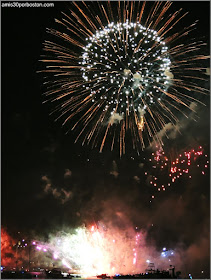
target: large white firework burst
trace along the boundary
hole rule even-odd
[[[61,43],[46,41],[44,49],[49,54],[43,61],[49,63],[43,72],[48,73],[50,78],[47,83],[46,100],[58,102],[53,112],[57,113],[59,118],[63,118],[63,125],[67,124],[71,130],[78,129],[79,132],[76,141],[81,137],[84,143],[92,143],[92,147],[100,146],[101,152],[107,141],[112,150],[117,142],[119,146],[120,154],[125,153],[127,131],[131,136],[133,148],[139,151],[152,141],[156,141],[160,145],[164,144],[158,132],[166,127],[167,122],[175,125],[178,121],[177,111],[187,116],[186,109],[193,110],[192,102],[199,102],[200,98],[195,98],[195,93],[201,94],[206,92],[205,88],[200,87],[196,81],[205,79],[199,76],[202,72],[206,73],[199,63],[202,59],[207,59],[207,56],[196,53],[204,43],[193,41],[185,45],[174,43],[180,38],[188,34],[194,27],[195,23],[174,34],[168,34],[185,14],[180,15],[180,10],[168,16],[166,13],[172,2],[154,2],[151,9],[148,13],[145,20],[143,16],[146,3],[134,2],[109,2],[75,2],[71,4],[70,14],[65,14],[61,20],[56,20],[60,25],[61,31],[49,29],[50,34],[60,38]],[[171,48],[167,47],[171,44]]]

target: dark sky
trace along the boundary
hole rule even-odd
[[[184,180],[174,185],[172,189],[157,195],[155,201],[150,202],[150,197],[154,192],[144,181],[139,165],[150,152],[146,152],[139,156],[135,152],[130,151],[120,159],[117,152],[106,151],[101,154],[96,150],[92,150],[88,147],[83,147],[79,144],[74,144],[75,134],[65,135],[65,130],[61,127],[61,123],[55,123],[53,116],[49,116],[48,106],[42,104],[42,75],[35,72],[43,68],[39,61],[42,50],[42,43],[46,37],[45,28],[53,25],[53,19],[60,16],[60,11],[66,9],[66,3],[54,2],[54,8],[2,8],[2,156],[2,225],[12,231],[23,230],[28,233],[32,230],[46,232],[60,229],[64,226],[77,225],[107,218],[115,219],[115,214],[119,211],[124,213],[136,224],[141,228],[148,229],[150,224],[155,224],[155,229],[149,229],[149,237],[157,240],[157,246],[162,247],[166,242],[170,246],[183,242],[187,247],[193,244],[200,244],[201,233],[206,238],[209,246],[209,175],[197,177],[190,183]],[[176,139],[167,141],[167,152],[173,149],[181,150],[192,145],[202,145],[209,156],[209,98],[203,98],[208,105],[199,110],[200,119],[197,123],[190,121],[185,128],[182,136],[177,136]],[[186,19],[187,25],[198,19],[199,21],[195,35],[204,37],[203,41],[209,41],[209,2],[197,1],[195,2],[178,2],[174,4],[175,10],[181,7],[190,12]],[[59,199],[56,192],[45,194],[44,189],[48,183],[62,195]],[[61,189],[71,193],[71,199],[62,203],[65,194]],[[119,175],[115,177],[109,173],[115,171]],[[139,176],[140,182],[134,181],[134,176]],[[209,261],[206,255],[206,268]],[[178,208],[183,209],[181,214]],[[208,87],[208,82],[203,86]]]

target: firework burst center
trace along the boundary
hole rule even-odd
[[[170,80],[173,75],[170,71],[171,62],[167,47],[162,39],[158,35],[156,31],[145,27],[138,23],[131,23],[127,22],[116,24],[112,23],[97,32],[91,37],[86,39],[88,42],[84,48],[81,64],[82,77],[86,83],[85,88],[90,90],[90,95],[93,103],[104,104],[104,111],[109,111],[111,115],[116,114],[123,116],[127,114],[137,114],[140,121],[144,111],[148,106],[152,106],[164,96],[163,91],[166,91],[170,85]]]

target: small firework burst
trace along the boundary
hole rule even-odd
[[[204,151],[203,147],[201,145],[196,149],[191,149],[187,151],[182,152],[176,157],[173,160],[168,158],[168,157],[162,149],[158,149],[152,153],[150,158],[148,160],[150,164],[150,172],[146,172],[144,173],[148,180],[150,185],[154,187],[159,191],[164,191],[178,181],[182,177],[188,178],[188,180],[193,178],[196,168],[199,172],[198,173],[202,175],[205,175],[209,165],[208,155]],[[194,170],[191,168],[194,167]]]

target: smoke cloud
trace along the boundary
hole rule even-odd
[[[50,178],[45,175],[41,177],[41,180],[45,183],[44,188],[44,193],[48,194],[52,194],[54,198],[59,200],[62,204],[64,204],[69,200],[72,198],[73,194],[71,191],[68,191],[63,188],[60,189],[62,190],[59,190],[56,188],[52,186],[52,183]],[[64,176],[66,178],[71,176],[71,171],[66,169]]]
[[[112,125],[118,123],[122,120],[123,120],[123,116],[118,113],[113,113],[110,117],[108,123],[110,123]]]

